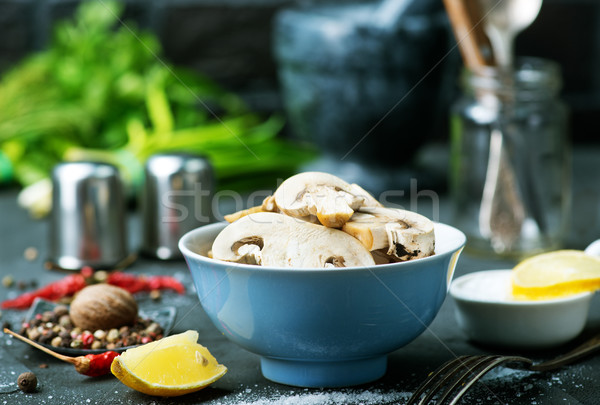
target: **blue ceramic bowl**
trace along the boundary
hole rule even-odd
[[[461,231],[444,224],[435,224],[436,244],[436,255],[408,262],[380,265],[368,268],[322,269],[297,269],[264,267],[231,263],[211,259],[206,256],[216,235],[225,227],[226,223],[217,223],[198,228],[184,235],[178,244],[189,266],[201,304],[213,323],[227,338],[249,351],[261,355],[261,367],[264,377],[275,382],[302,387],[338,387],[356,385],[376,380],[386,374],[387,354],[406,345],[420,335],[430,324],[438,312],[447,294],[457,261],[467,238]]]

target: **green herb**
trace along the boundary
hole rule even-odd
[[[51,44],[46,50],[29,57],[4,75],[0,84],[0,181],[14,180],[24,187],[48,178],[55,163],[67,160],[102,160],[118,165],[134,190],[140,182],[144,160],[156,152],[181,151],[202,153],[211,159],[221,188],[250,189],[273,182],[278,177],[285,177],[297,169],[298,165],[314,156],[314,151],[306,146],[289,142],[279,136],[284,121],[276,116],[264,119],[248,109],[239,97],[222,89],[205,76],[165,64],[157,37],[137,30],[131,23],[117,24],[123,9],[121,4],[110,1],[86,1],[81,3],[74,20],[57,24]]]

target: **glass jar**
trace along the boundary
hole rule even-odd
[[[566,233],[570,200],[570,151],[568,137],[568,110],[558,96],[562,85],[560,67],[554,62],[536,58],[521,58],[512,72],[486,66],[476,71],[465,70],[462,79],[463,94],[453,105],[450,116],[451,148],[450,187],[454,214],[453,221],[468,237],[467,249],[473,252],[492,253],[505,256],[521,257],[559,248]]]

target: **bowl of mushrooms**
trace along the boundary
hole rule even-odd
[[[326,173],[306,172],[290,177],[262,205],[226,216],[227,222],[211,224],[190,231],[181,238],[179,245],[191,272],[200,302],[213,323],[229,340],[260,356],[262,374],[268,379],[279,383],[304,387],[337,387],[357,385],[376,380],[385,374],[388,354],[408,344],[421,334],[435,318],[447,294],[457,261],[466,241],[464,234],[451,226],[434,222],[416,213],[383,206],[363,189]]]

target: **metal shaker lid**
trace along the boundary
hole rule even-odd
[[[146,160],[144,182],[140,203],[142,214],[142,245],[141,249],[144,254],[163,260],[183,258],[178,248],[179,239],[186,233],[191,230],[214,221],[211,204],[215,186],[214,171],[208,160],[204,156],[186,153],[163,153],[154,155]]]
[[[56,165],[52,173],[53,196],[49,232],[49,249],[48,266],[71,270],[78,270],[85,266],[89,266],[95,269],[109,269],[121,267],[130,260],[128,245],[126,219],[126,204],[123,186],[118,169],[111,164],[90,162],[69,162]]]

